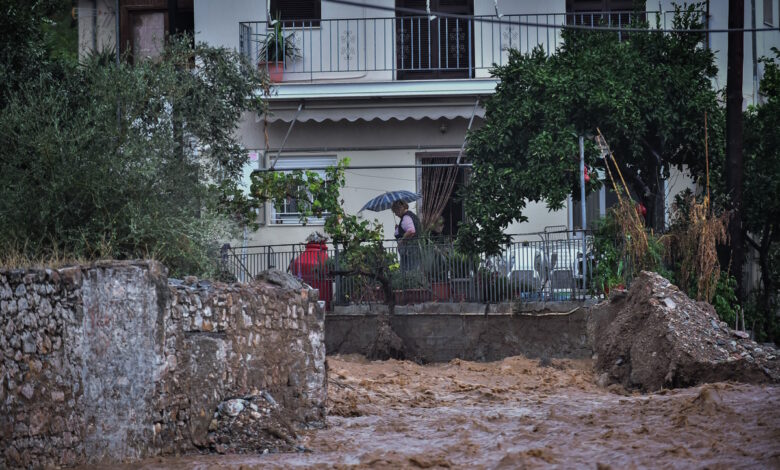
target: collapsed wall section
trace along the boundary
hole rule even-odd
[[[247,403],[265,428],[279,421],[293,438],[296,427],[323,422],[326,391],[322,311],[306,289],[284,289],[265,282],[231,285],[217,283],[168,281],[164,267],[157,262],[110,262],[54,270],[0,271],[0,415],[0,467],[21,468],[129,461],[152,455],[192,451],[198,448],[243,450],[224,441],[233,431],[217,424],[226,403]],[[249,440],[247,450],[258,444]],[[253,428],[248,436],[259,434]]]

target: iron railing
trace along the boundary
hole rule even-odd
[[[395,240],[384,241],[384,248],[396,262],[391,267],[391,283],[396,305],[431,301],[497,303],[513,301],[583,300],[592,289],[591,238],[586,236],[584,250],[581,232],[560,231],[535,234],[515,235],[510,243],[497,256],[468,256],[460,253],[450,241],[421,241],[399,246]],[[237,281],[247,281],[262,271],[273,268],[288,272],[320,290],[320,299],[328,301],[329,306],[387,301],[378,281],[362,276],[349,276],[333,274],[344,270],[340,258],[344,253],[332,245],[308,246],[301,244],[256,246],[223,249],[220,260],[223,272],[229,272]],[[583,276],[583,258],[585,263]]]
[[[269,48],[263,57],[260,50],[275,25],[265,21],[239,22],[239,50],[250,62],[266,68],[271,66],[269,57],[285,56],[281,66],[285,77],[276,77],[276,81],[293,81],[323,79],[376,79],[393,80],[429,78],[463,78],[488,77],[491,66],[507,64],[510,48],[527,53],[540,45],[549,56],[561,43],[562,25],[628,27],[636,20],[648,20],[654,26],[657,14],[662,27],[671,27],[672,12],[612,11],[605,12],[504,15],[498,23],[496,16],[476,16],[471,20],[459,18],[416,16],[306,20],[284,20],[281,25],[282,36],[290,37],[299,53],[297,58],[290,58],[290,54]],[[622,40],[627,32],[617,31],[618,38]]]

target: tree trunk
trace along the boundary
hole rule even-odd
[[[744,39],[742,31],[728,33],[727,101],[726,108],[727,117],[726,126],[727,145],[726,152],[727,163],[726,180],[726,190],[730,197],[733,214],[729,227],[731,251],[730,272],[737,280],[738,285],[737,294],[741,301],[744,297],[743,283],[744,247],[744,240],[742,218],[743,190],[743,113],[742,109],[743,57]],[[743,28],[744,22],[744,0],[729,0],[729,11],[728,28]]]
[[[662,233],[665,228],[665,198],[664,189],[660,173],[660,167],[657,165],[652,165],[652,174],[657,176],[645,182],[646,185],[644,193],[638,193],[639,197],[647,212],[645,216],[645,225],[652,228],[655,233]]]
[[[660,169],[656,166],[653,170],[656,178],[648,183],[651,190],[651,194],[647,196],[645,206],[647,211],[646,220],[646,224],[652,228],[655,233],[662,233],[665,228],[665,194],[663,185],[660,174]]]
[[[771,298],[774,291],[774,287],[772,279],[771,270],[769,264],[769,245],[768,243],[765,250],[762,242],[762,248],[759,252],[759,262],[761,273],[761,280],[763,284],[763,288],[760,301],[762,310],[767,317],[768,318],[775,314],[771,307]]]

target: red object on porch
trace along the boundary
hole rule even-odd
[[[326,310],[330,310],[330,306],[332,298],[332,284],[328,274],[326,262],[328,258],[327,251],[327,244],[320,242],[309,242],[306,246],[305,251],[291,262],[289,267],[290,273],[298,277],[315,289],[319,289],[319,300],[326,301]]]

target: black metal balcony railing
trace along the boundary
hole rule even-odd
[[[428,301],[498,303],[520,300],[525,301],[569,300],[584,299],[592,289],[591,237],[586,238],[586,251],[580,233],[562,231],[514,236],[514,241],[498,256],[466,256],[459,253],[450,241],[416,243],[413,247],[400,250],[396,241],[385,241],[385,249],[398,261],[391,269],[391,281],[396,304],[419,303]],[[331,245],[314,253],[303,244],[255,246],[223,250],[220,261],[222,272],[239,281],[248,281],[264,270],[275,268],[296,275],[311,286],[320,290],[320,300],[327,300],[329,306],[378,302],[385,302],[384,294],[376,281],[359,276],[338,276],[333,271],[344,271],[339,262],[339,250]],[[583,277],[583,252],[586,263]]]
[[[472,20],[421,16],[308,20],[285,20],[281,26],[283,37],[289,37],[299,53],[295,59],[289,54],[277,54],[286,58],[279,66],[284,72],[284,77],[275,80],[294,81],[334,78],[355,79],[363,77],[387,80],[488,77],[491,66],[506,64],[510,48],[528,53],[539,45],[550,55],[561,43],[561,25],[628,27],[635,19],[653,19],[657,12],[607,12],[506,15],[498,23],[495,16],[476,17]],[[265,21],[239,22],[240,52],[252,62],[262,67],[271,67],[269,56],[277,57],[275,49],[262,54],[264,41],[275,26]],[[670,26],[671,12],[661,12],[662,26]],[[618,31],[621,38],[626,34]]]

